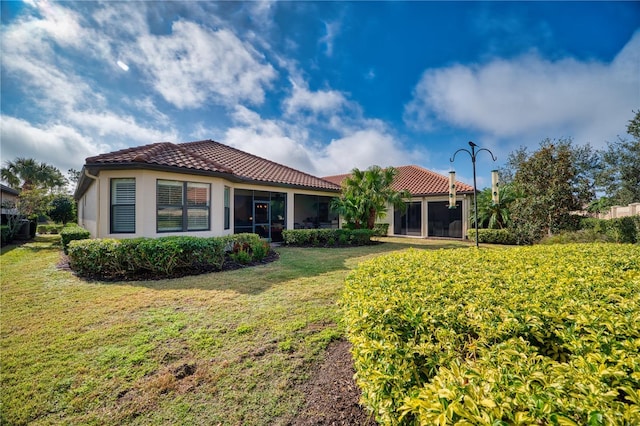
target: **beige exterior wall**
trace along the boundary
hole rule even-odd
[[[237,189],[287,193],[287,229],[294,229],[294,194],[333,196],[337,193],[330,192],[294,189],[274,186],[246,184],[231,182],[224,178],[148,170],[115,170],[113,171],[102,171],[79,201],[79,219],[81,226],[90,231],[93,238],[124,238],[169,236],[174,235],[207,237],[233,234],[234,214],[234,190]],[[210,231],[175,232],[167,232],[157,233],[156,228],[156,186],[159,179],[205,183],[211,185],[210,204]],[[115,178],[134,178],[136,182],[136,210],[135,214],[136,228],[136,233],[116,234],[110,234],[110,201],[111,181]],[[229,187],[231,191],[230,198],[230,229],[224,230],[224,187]]]
[[[95,183],[91,185],[80,200],[78,200],[78,224],[89,231],[92,237],[97,237],[98,211],[98,188],[100,184],[97,180],[93,182]]]

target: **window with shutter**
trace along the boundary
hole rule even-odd
[[[135,211],[136,187],[134,178],[120,178],[118,179],[111,179],[111,216],[110,221],[111,233],[135,233]]]
[[[210,226],[209,216],[210,204],[210,184],[163,180],[157,180],[157,232],[175,232],[209,230]]]

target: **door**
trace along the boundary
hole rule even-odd
[[[270,238],[270,203],[267,201],[254,201],[254,216],[253,214],[254,222],[254,232],[262,238]]]

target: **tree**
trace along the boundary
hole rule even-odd
[[[627,132],[635,139],[631,140],[619,138],[617,142],[607,144],[608,148],[600,153],[602,160],[603,166],[597,175],[596,181],[599,187],[603,189],[609,200],[609,205],[626,205],[635,202],[640,202],[640,110],[627,126]]]
[[[76,220],[76,209],[75,202],[71,196],[64,194],[59,194],[54,196],[49,205],[48,215],[53,220],[58,223],[65,225],[69,222]]]
[[[44,189],[49,191],[61,189],[67,184],[67,181],[59,170],[55,167],[42,162],[38,163],[35,159],[18,157],[13,161],[7,161],[5,166],[0,169],[0,175],[12,188],[17,189],[29,190],[34,189]]]
[[[593,169],[598,167],[597,157],[589,147],[573,147],[571,139],[562,139],[555,141],[548,139],[542,141],[539,150],[529,155],[524,147],[509,156],[508,165],[513,171],[513,188],[516,194],[516,199],[511,206],[512,227],[522,243],[533,243],[546,234],[550,235],[561,230],[570,229],[575,225],[571,211],[581,210],[595,197]]]
[[[410,193],[406,191],[395,191],[391,186],[398,173],[397,169],[390,167],[384,169],[374,165],[364,171],[354,168],[349,176],[342,182],[342,194],[340,198],[335,198],[332,202],[332,206],[346,221],[357,229],[365,226],[369,229],[373,229],[376,220],[386,217],[387,207],[390,204],[397,208],[403,208],[405,204],[405,199],[410,198]]]
[[[67,170],[68,179],[69,183],[75,186],[78,182],[79,181],[82,174],[82,172],[77,170],[73,168]]]
[[[480,228],[500,229],[505,228],[511,223],[509,206],[515,199],[515,195],[511,185],[503,185],[500,189],[500,196],[498,204],[493,203],[491,188],[486,188],[478,193],[478,223]],[[473,211],[471,211],[470,220],[471,226],[475,226]]]

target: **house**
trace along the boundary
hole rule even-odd
[[[3,225],[7,223],[8,217],[17,214],[16,206],[18,198],[20,191],[7,186],[3,184],[0,184],[0,203],[2,223]]]
[[[175,144],[167,142],[157,143],[122,150],[87,158],[82,170],[74,196],[78,203],[78,222],[95,237],[106,238],[156,237],[169,235],[216,236],[247,232],[277,241],[282,240],[282,229],[309,228],[339,228],[339,217],[328,209],[331,199],[339,195],[339,185],[211,140]]]
[[[449,209],[449,178],[415,165],[396,167],[398,174],[391,187],[396,191],[407,190],[411,195],[411,200],[407,203],[406,210],[400,210],[389,207],[386,218],[381,221],[389,224],[388,235],[403,236],[465,238],[469,224],[468,220],[474,190],[472,186],[456,181],[456,209]],[[339,186],[349,174],[329,176],[322,178]]]

